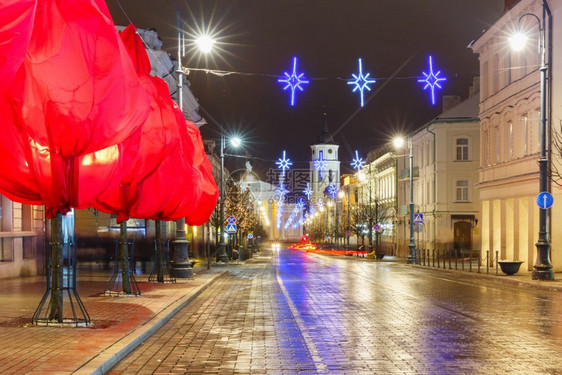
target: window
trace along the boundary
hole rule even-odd
[[[509,159],[513,159],[513,124],[511,123],[509,123],[508,130],[508,134],[509,152]]]
[[[528,153],[528,119],[527,115],[524,115],[523,118],[523,128],[522,132],[523,132],[522,136],[523,144],[522,146],[523,150],[523,155],[527,155]]]
[[[495,130],[495,135],[496,153],[496,163],[499,163],[500,161],[500,131],[499,127],[496,127]]]
[[[499,89],[498,81],[499,71],[499,57],[496,53],[493,58],[493,79],[492,90],[491,95],[496,94]]]
[[[511,54],[509,50],[508,50],[505,56],[505,73],[506,71],[505,82],[506,80],[504,87],[510,84],[512,80],[511,73],[512,64],[511,63]]]
[[[459,161],[465,161],[469,160],[468,151],[469,146],[468,143],[469,143],[467,138],[459,138],[457,139],[456,140],[456,160]]]
[[[490,164],[489,151],[489,141],[488,132],[486,129],[483,133],[482,146],[482,152],[484,153],[483,158],[483,159],[485,162],[484,166],[485,165],[489,165]]]
[[[469,184],[467,180],[458,180],[456,183],[456,201],[459,202],[468,202],[468,190]]]

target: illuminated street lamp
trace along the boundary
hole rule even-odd
[[[548,192],[548,158],[546,152],[546,138],[547,130],[551,126],[547,126],[546,103],[546,97],[547,93],[546,86],[547,70],[545,44],[546,37],[545,30],[545,22],[547,15],[550,23],[551,16],[551,12],[546,0],[542,0],[543,13],[542,20],[536,15],[532,13],[526,13],[520,16],[518,22],[517,31],[510,39],[511,44],[513,49],[520,50],[524,47],[527,39],[526,35],[522,32],[520,27],[521,21],[524,17],[529,16],[533,17],[538,21],[539,35],[539,51],[541,55],[540,78],[540,99],[541,97],[540,116],[541,131],[540,140],[540,156],[538,161],[539,167],[539,193]],[[537,256],[532,275],[532,279],[545,280],[554,280],[554,274],[552,265],[550,259],[550,246],[548,229],[547,224],[547,209],[541,207],[539,215],[539,227],[538,240],[536,244],[537,252]],[[549,51],[551,51],[552,35],[548,35]]]
[[[227,263],[228,261],[228,255],[226,252],[225,234],[224,217],[224,207],[225,203],[224,184],[224,158],[225,154],[224,152],[226,140],[224,134],[222,134],[221,137],[220,158],[221,162],[220,169],[220,203],[219,201],[220,207],[220,240],[218,250],[218,260]],[[235,148],[241,146],[242,140],[238,137],[234,137],[230,139],[230,145]]]
[[[412,141],[411,137],[407,140],[409,151],[409,166],[410,188],[410,198],[409,207],[410,225],[409,223],[410,230],[409,253],[407,263],[412,264],[416,264],[416,253],[414,235],[414,213],[413,190],[413,158]],[[403,148],[406,142],[403,137],[398,137],[393,140],[394,146],[398,149]]]

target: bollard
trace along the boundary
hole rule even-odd
[[[480,273],[481,271],[481,251],[479,251],[478,254],[478,261],[477,265],[478,271],[476,272]]]
[[[439,269],[440,267],[440,253],[438,249],[437,251],[437,263]]]
[[[424,248],[423,253],[423,266],[426,266],[426,251]]]
[[[462,253],[462,249],[461,252],[461,261],[462,271],[464,271],[464,257]]]
[[[455,270],[458,270],[458,257],[457,252],[456,250],[452,250],[454,251],[455,259]]]
[[[489,251],[490,250],[486,251],[486,271],[488,275],[489,273],[489,264],[490,266],[489,259]]]
[[[449,257],[448,261],[449,265],[449,269],[453,269],[451,268],[451,264],[452,252],[453,251],[449,250]]]
[[[432,267],[435,267],[435,249],[432,249]]]
[[[496,260],[495,258],[496,264],[496,276],[498,276],[498,267],[499,263],[498,262],[498,251],[496,251]]]
[[[469,272],[472,272],[472,250],[469,255]]]

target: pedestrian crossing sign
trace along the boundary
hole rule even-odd
[[[414,223],[423,223],[423,214],[421,213],[414,213]]]
[[[235,224],[228,224],[226,228],[226,232],[229,233],[236,233],[237,231],[237,225]]]

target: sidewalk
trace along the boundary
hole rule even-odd
[[[111,275],[111,271],[85,271],[79,269],[77,286],[78,292],[91,318],[92,326],[87,328],[55,327],[40,327],[31,325],[31,318],[45,291],[45,277],[35,277],[0,280],[0,374],[20,374],[29,372],[35,374],[78,374],[105,373],[132,350],[139,345],[210,284],[237,264],[213,264],[211,270],[207,271],[204,266],[194,267],[195,276],[189,280],[178,279],[176,283],[158,284],[147,282],[148,275],[136,275],[142,296],[134,297],[112,297],[103,295],[105,286]]]
[[[562,291],[562,272],[556,272],[554,281],[533,280],[531,271],[524,270],[525,263],[522,265],[520,271],[514,275],[509,276],[503,273],[499,267],[496,276],[496,267],[490,267],[487,274],[486,266],[481,266],[480,273],[478,273],[477,265],[473,265],[472,273],[469,270],[469,265],[465,263],[465,269],[462,271],[460,261],[457,265],[458,269],[454,270],[454,262],[451,266],[450,270],[448,262],[445,269],[441,260],[440,267],[435,266],[411,265],[406,265],[406,259],[393,256],[385,256],[382,260],[370,259],[359,257],[345,255],[345,251],[332,250],[306,250],[308,252],[321,255],[336,256],[356,261],[379,262],[393,262],[417,268],[421,270],[434,271],[448,273],[453,273],[460,276],[472,277],[485,279],[494,282],[508,283],[515,285],[537,288],[545,290]],[[305,250],[295,249],[296,250],[305,251]]]

